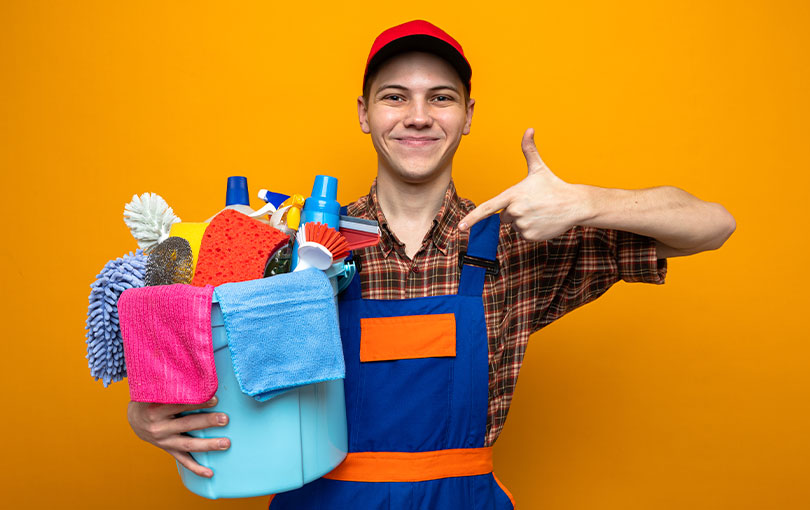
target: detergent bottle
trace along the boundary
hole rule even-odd
[[[243,176],[229,176],[227,181],[225,205],[225,209],[233,209],[251,217],[255,212],[250,206],[249,196],[247,182],[247,178]],[[262,217],[255,218],[263,223],[270,224],[269,219]],[[205,220],[209,223],[216,215],[216,214]],[[222,211],[221,209],[217,214]]]
[[[337,195],[338,179],[334,177],[325,175],[316,175],[313,186],[311,196],[307,198],[301,211],[300,225],[310,222],[319,222],[335,229],[339,231],[340,209],[340,204],[336,201]],[[291,269],[294,270],[298,262],[297,249],[297,242],[292,254],[292,262]]]

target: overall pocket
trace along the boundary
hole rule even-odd
[[[444,448],[447,442],[456,350],[456,326],[454,313],[444,314],[369,318],[361,319],[359,392],[355,414],[352,451],[426,451]]]

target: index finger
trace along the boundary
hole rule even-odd
[[[505,192],[493,198],[482,203],[463,218],[459,223],[458,228],[463,231],[468,229],[478,222],[498,212],[506,207],[510,201]]]

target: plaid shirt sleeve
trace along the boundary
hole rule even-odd
[[[599,229],[588,227],[575,227],[558,237],[547,241],[538,243],[524,240],[509,227],[501,255],[508,272],[507,293],[512,294],[510,301],[518,315],[521,311],[530,312],[531,318],[525,321],[531,325],[531,332],[537,331],[571,311],[599,297],[618,281],[664,284],[666,272],[666,259],[656,259],[655,239],[623,231]]]

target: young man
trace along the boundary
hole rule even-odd
[[[378,174],[369,194],[348,206],[348,214],[379,220],[382,232],[380,245],[354,253],[360,265],[359,276],[341,296],[340,317],[347,372],[345,381],[350,453],[341,465],[323,478],[271,500],[272,509],[453,508],[513,508],[511,499],[492,474],[491,448],[503,427],[529,335],[575,308],[598,297],[618,280],[664,283],[666,258],[719,248],[735,229],[733,217],[719,204],[704,202],[677,188],[663,187],[631,191],[569,184],[556,177],[542,161],[534,145],[532,129],[527,130],[521,142],[529,171],[524,180],[477,207],[457,195],[452,180],[452,160],[462,136],[470,132],[475,101],[469,97],[471,70],[460,45],[446,33],[425,21],[413,21],[384,31],[372,46],[357,107],[361,130],[370,135],[378,157]],[[194,462],[188,452],[226,449],[228,439],[197,439],[182,435],[186,431],[225,424],[228,418],[219,412],[174,418],[175,413],[200,407],[130,403],[129,420],[138,437],[165,449],[193,472],[210,477],[210,471]]]

